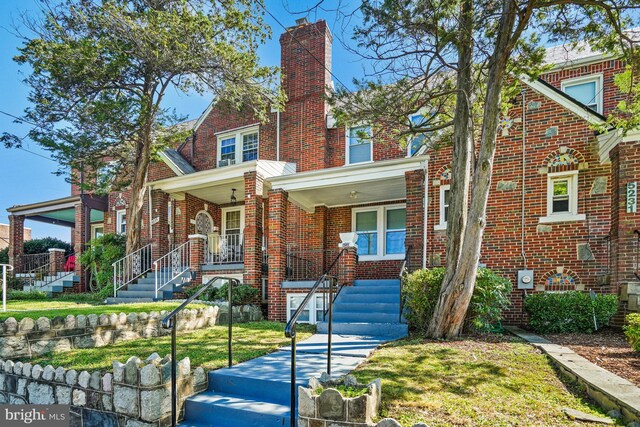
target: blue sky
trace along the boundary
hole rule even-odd
[[[9,223],[6,208],[16,204],[25,204],[68,196],[71,188],[63,176],[52,175],[59,167],[54,161],[39,156],[48,157],[48,152],[41,150],[35,143],[24,140],[24,148],[34,153],[0,147],[0,223]],[[14,63],[12,59],[22,42],[15,35],[14,24],[20,22],[21,13],[38,14],[37,0],[21,0],[20,2],[0,1],[0,111],[19,116],[28,105],[27,99],[29,88],[22,83],[24,76],[29,70]],[[363,63],[358,57],[344,48],[342,42],[349,42],[350,36],[341,32],[342,24],[337,20],[335,11],[316,10],[307,17],[311,21],[326,19],[334,35],[333,54],[333,71],[340,81],[349,85],[354,76],[361,76],[363,72]],[[293,25],[295,20],[305,15],[291,14],[316,4],[318,0],[265,0],[268,10],[285,26]],[[210,102],[210,97],[180,94],[174,91],[167,96],[167,106],[174,107],[179,114],[197,118]],[[260,50],[261,62],[266,65],[279,65],[280,56],[278,39],[283,30],[268,14],[265,19],[272,29],[273,36]],[[68,241],[70,237],[69,228],[28,221],[25,226],[31,227],[34,238],[52,236]],[[13,123],[13,118],[0,113],[0,132],[8,132],[23,136],[27,134],[30,125]],[[341,0],[341,7],[349,8],[360,2],[356,0],[347,1]],[[326,1],[327,6],[339,2]]]

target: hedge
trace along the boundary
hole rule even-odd
[[[626,316],[626,324],[623,328],[626,336],[631,346],[635,351],[640,352],[640,313],[633,313]]]

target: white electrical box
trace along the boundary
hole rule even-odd
[[[518,272],[517,289],[534,289],[534,285],[533,276],[534,278],[533,270],[520,270]]]

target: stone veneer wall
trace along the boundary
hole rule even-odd
[[[50,365],[43,367],[26,363],[0,360],[0,404],[15,404],[70,405],[70,427],[88,426],[119,427],[157,427],[170,425],[171,407],[171,356],[161,357],[155,353],[144,361],[132,356],[125,364],[115,361],[112,372],[94,372],[67,370],[62,367],[55,368]],[[207,377],[203,368],[198,367],[192,373],[189,358],[178,361],[178,389],[180,408],[186,398],[207,388]]]
[[[55,351],[67,351],[74,349],[101,347],[118,342],[166,335],[171,332],[160,325],[167,312],[152,312],[110,314],[71,315],[51,318],[41,317],[36,320],[27,317],[18,322],[15,318],[11,317],[0,323],[0,358],[20,358],[37,356]],[[227,307],[208,306],[204,308],[186,309],[178,315],[177,326],[179,331],[194,330],[213,326],[220,320],[226,321]],[[262,320],[260,309],[252,306],[233,307],[233,319],[234,323]]]

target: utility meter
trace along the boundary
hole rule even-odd
[[[534,288],[533,281],[533,270],[521,270],[519,271],[518,272],[518,289],[532,289]]]

